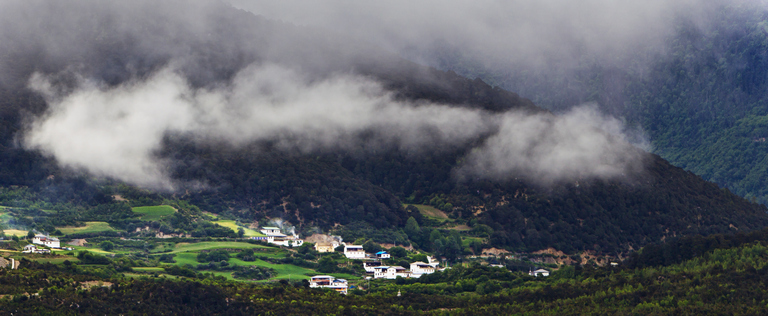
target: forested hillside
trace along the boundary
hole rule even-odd
[[[303,69],[312,83],[339,73],[351,73],[380,83],[393,99],[411,102],[414,108],[467,109],[486,116],[515,113],[537,114],[554,130],[556,117],[514,93],[491,86],[479,79],[471,80],[406,61],[359,42],[350,42],[312,30],[269,20],[220,4],[182,6],[191,17],[204,10],[206,22],[215,28],[183,28],[183,22],[166,16],[179,8],[168,3],[159,4],[130,22],[101,19],[68,20],[76,5],[56,3],[43,14],[34,16],[46,28],[52,30],[55,43],[67,49],[47,51],[44,41],[30,33],[4,32],[0,54],[4,72],[1,93],[0,185],[7,186],[29,186],[32,198],[79,210],[66,220],[83,221],[77,214],[90,214],[133,231],[127,207],[109,198],[117,193],[140,207],[139,201],[160,201],[164,198],[180,199],[192,204],[187,209],[225,214],[250,222],[281,218],[303,231],[329,230],[339,225],[360,225],[400,232],[411,216],[423,226],[425,220],[402,204],[430,204],[462,223],[472,223],[475,236],[490,246],[528,252],[550,248],[570,253],[585,250],[616,254],[679,235],[758,230],[768,224],[766,208],[743,199],[659,158],[616,140],[618,151],[637,158],[638,164],[610,176],[576,176],[540,183],[521,168],[503,176],[459,176],[459,166],[502,126],[479,132],[465,141],[413,149],[391,145],[365,147],[378,141],[377,125],[362,131],[353,145],[303,151],[300,145],[286,149],[281,139],[258,139],[234,146],[218,139],[201,143],[205,135],[163,130],[160,149],[150,151],[153,158],[168,162],[166,170],[175,187],[137,190],[106,174],[84,172],[87,166],[62,166],[50,152],[23,146],[32,119],[57,114],[47,108],[58,99],[45,94],[50,91],[30,88],[34,73],[48,76],[53,90],[76,90],[84,81],[105,91],[111,87],[138,86],[172,63],[195,90],[182,96],[191,99],[239,79],[237,73],[248,65],[273,63]],[[406,237],[423,249],[440,249],[449,231],[413,230]],[[452,122],[441,122],[419,134],[441,139],[447,132],[436,128]],[[283,55],[280,46],[291,47],[298,42],[302,48]],[[413,124],[431,117],[404,117],[397,118]],[[287,128],[285,140],[298,137]],[[544,138],[559,138],[561,134],[544,133]],[[59,25],[74,26],[77,32],[70,32]],[[105,158],[94,154],[93,164]],[[169,37],[178,43],[166,47]],[[12,202],[14,195],[9,193],[4,200]],[[66,44],[77,38],[78,46]],[[512,136],[521,138],[525,129]]]
[[[601,58],[583,55],[578,67],[531,71],[526,71],[525,66],[490,69],[451,50],[439,53],[439,68],[455,71],[463,75],[482,78],[495,85],[519,92],[540,106],[557,111],[585,102],[596,102],[603,110],[625,119],[629,125],[641,126],[650,140],[653,151],[672,163],[729,189],[737,194],[760,203],[768,203],[768,179],[765,175],[768,150],[765,139],[768,128],[765,117],[768,113],[768,54],[768,11],[760,1],[718,2],[704,22],[680,15],[674,33],[666,39],[663,48],[650,48],[649,52],[639,51],[627,57]]]

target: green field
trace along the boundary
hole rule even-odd
[[[213,221],[211,222],[231,229],[237,232],[239,228],[243,228],[245,232],[244,236],[247,237],[258,237],[267,236],[263,234],[262,233],[252,229],[243,227],[242,226],[238,226],[235,221],[231,220],[216,220],[218,221]]]
[[[263,245],[251,244],[243,242],[200,242],[198,243],[178,243],[170,253],[195,252],[202,250],[209,250],[225,248],[238,249],[261,248],[272,248]]]
[[[55,227],[60,231],[65,234],[82,233],[90,233],[108,231],[118,231],[107,224],[109,223],[103,222],[85,222],[86,225],[81,227],[66,226],[64,227]]]
[[[67,256],[53,256],[43,255],[45,256],[35,257],[26,257],[26,259],[40,263],[62,264],[65,261],[76,262],[80,262],[78,261],[80,260],[75,257]]]
[[[162,268],[160,267],[133,267],[132,270],[138,272],[152,273],[153,272],[162,272],[166,271]]]
[[[239,242],[203,242],[199,243],[189,244],[183,243],[177,244],[176,249],[170,253],[175,253],[174,260],[176,261],[175,265],[190,265],[194,267],[199,264],[196,259],[199,251],[204,250],[220,249],[224,248],[233,249],[262,248],[271,248],[259,245],[255,245]],[[275,264],[263,261],[258,259],[252,262],[243,261],[237,258],[234,258],[234,254],[230,254],[233,256],[228,261],[231,265],[240,266],[261,266],[275,269],[278,275],[271,279],[308,279],[307,274],[316,274],[314,270],[293,265],[287,264]],[[204,271],[211,272],[216,275],[220,275],[232,280],[231,272],[221,271]],[[281,257],[285,254],[270,254],[275,257]],[[257,252],[260,257],[263,253]]]
[[[135,213],[142,214],[141,218],[142,220],[151,221],[161,219],[170,215],[171,215],[177,211],[172,206],[165,205],[161,205],[157,206],[153,206],[135,207],[131,209]]]
[[[416,207],[420,211],[422,215],[433,218],[438,219],[447,220],[448,216],[442,211],[438,209],[428,205],[414,204],[410,204]]]
[[[2,231],[7,235],[12,235],[20,237],[23,237],[27,235],[28,233],[29,232],[24,230],[10,229],[6,229]]]
[[[89,247],[71,246],[68,247],[73,247],[75,250],[80,251],[87,251],[98,254],[105,255],[110,255],[117,254],[114,252],[110,252],[103,250],[102,249],[93,247],[94,248]]]
[[[463,247],[467,247],[470,246],[473,241],[477,241],[481,243],[485,242],[484,241],[484,238],[478,237],[463,237],[462,240],[462,245]]]

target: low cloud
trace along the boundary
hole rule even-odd
[[[235,148],[259,141],[273,141],[280,150],[304,153],[359,150],[394,149],[415,152],[464,145],[482,139],[486,139],[466,157],[464,165],[457,167],[457,173],[463,176],[499,179],[519,176],[551,182],[579,178],[609,178],[622,176],[625,170],[638,168],[640,151],[627,144],[622,124],[618,120],[600,115],[593,107],[582,107],[560,116],[545,113],[534,115],[512,112],[493,114],[482,110],[436,104],[397,101],[376,82],[361,76],[340,74],[321,80],[314,80],[293,69],[275,65],[252,65],[240,71],[230,83],[211,88],[195,88],[172,67],[168,67],[143,80],[135,79],[113,86],[78,78],[73,90],[56,89],[54,77],[37,74],[29,81],[29,87],[45,96],[50,106],[45,114],[33,120],[24,136],[25,147],[39,150],[55,158],[61,165],[151,188],[175,189],[175,184],[167,172],[174,162],[158,156],[167,133],[189,135],[200,142],[224,142]]]
[[[499,131],[468,155],[466,163],[456,171],[460,176],[486,178],[501,180],[512,177],[523,177],[545,185],[565,180],[571,180],[583,178],[598,178],[607,179],[625,176],[641,167],[641,159],[640,150],[629,144],[624,133],[624,125],[617,119],[600,114],[595,104],[576,107],[564,115],[554,116],[545,114],[525,115],[518,113],[504,113],[499,120]]]

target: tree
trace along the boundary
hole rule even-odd
[[[406,223],[404,231],[408,236],[409,238],[414,239],[420,232],[421,231],[419,226],[417,222],[413,216],[409,217]]]
[[[102,241],[104,242],[100,243],[100,248],[106,251],[111,251],[116,246],[110,241]]]
[[[390,248],[388,251],[392,257],[398,258],[402,258],[407,256],[407,251],[405,248],[397,246],[397,247]]]
[[[337,265],[334,259],[329,256],[323,256],[318,262],[318,266],[317,270],[320,272],[327,273],[332,272],[336,270]]]
[[[34,238],[35,234],[34,232],[30,230],[29,232],[28,230],[28,233],[26,237],[28,238],[26,239],[30,239]]]

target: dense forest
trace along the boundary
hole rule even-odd
[[[454,50],[444,50],[436,53],[438,67],[472,77],[478,77],[511,91],[524,91],[523,96],[531,99],[538,105],[557,112],[582,103],[595,102],[605,111],[623,119],[630,125],[640,126],[650,139],[653,152],[675,165],[691,171],[709,181],[713,181],[737,194],[760,203],[768,203],[768,180],[765,176],[768,148],[765,141],[766,129],[768,78],[768,13],[763,3],[756,1],[731,2],[722,0],[703,24],[683,15],[678,18],[675,30],[666,40],[663,48],[651,47],[649,52],[640,50],[624,59],[598,58],[583,55],[578,66],[527,72],[525,66],[489,68],[462,55]]]
[[[185,29],[173,18],[163,18],[171,9],[166,2],[128,27],[110,19],[74,20],[70,14],[78,6],[57,4],[36,16],[45,27],[58,24],[74,27],[79,32],[61,34],[61,46],[74,35],[81,44],[68,53],[44,51],[34,34],[3,32],[3,44],[0,62],[6,70],[0,90],[0,160],[0,184],[9,188],[3,199],[6,203],[21,203],[20,192],[33,196],[26,201],[43,201],[70,212],[59,219],[76,225],[92,215],[129,230],[143,224],[132,219],[125,206],[110,200],[114,194],[124,195],[135,206],[171,199],[184,200],[193,209],[218,213],[253,222],[282,218],[302,231],[327,230],[338,225],[371,226],[398,232],[415,213],[407,211],[403,203],[431,205],[462,221],[482,224],[486,245],[524,252],[552,248],[570,253],[585,250],[615,254],[682,234],[707,234],[759,229],[768,224],[766,208],[743,199],[669,163],[655,155],[638,152],[644,162],[642,170],[631,171],[622,179],[603,180],[588,178],[543,187],[520,177],[503,180],[457,179],[454,169],[473,147],[464,145],[416,155],[406,150],[386,147],[376,151],[324,151],[305,154],[280,150],[274,142],[257,142],[236,148],[222,144],[196,142],[192,136],[168,132],[157,157],[174,161],[170,171],[173,178],[181,183],[205,183],[204,187],[191,185],[172,192],[151,192],[120,184],[113,179],[97,179],[76,168],[59,167],[54,159],[36,150],[26,150],[20,141],[29,118],[46,112],[47,103],[40,94],[29,89],[26,84],[34,72],[60,75],[63,90],[78,79],[67,71],[77,64],[82,75],[113,85],[152,74],[182,54],[187,59],[178,67],[195,86],[213,85],[228,80],[246,64],[270,62],[296,65],[319,77],[343,70],[374,78],[400,99],[482,109],[494,113],[516,110],[549,114],[518,95],[489,85],[479,79],[472,80],[410,62],[360,43],[318,34],[299,27],[270,20],[220,4],[205,4],[206,14],[216,33],[204,37],[195,29]],[[147,37],[150,44],[172,34],[180,44],[157,51],[135,44],[137,34]],[[299,41],[304,49],[289,55],[277,55],[263,47],[286,45]],[[407,239],[428,249],[432,240],[416,234]],[[185,232],[216,229],[175,223]],[[43,215],[26,225],[53,226]],[[195,5],[185,9],[194,14]],[[172,224],[165,231],[176,229]]]

